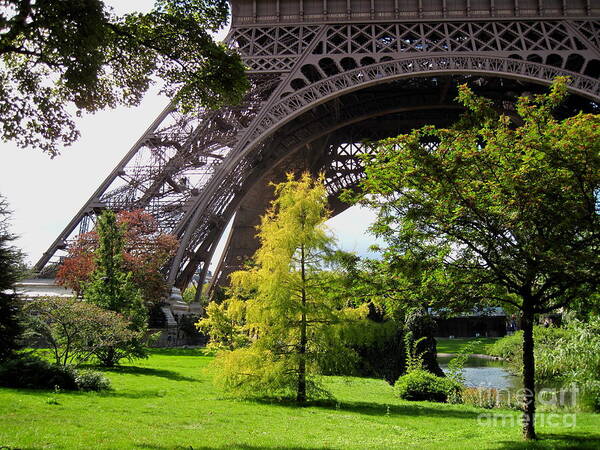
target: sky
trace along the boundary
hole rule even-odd
[[[11,231],[19,237],[14,244],[23,250],[29,263],[35,263],[99,185],[167,104],[169,99],[158,95],[155,89],[147,94],[139,106],[131,108],[120,108],[102,111],[79,118],[76,122],[82,137],[75,143],[61,150],[61,154],[52,159],[37,149],[22,149],[11,143],[0,142],[0,192],[8,201],[12,210]],[[375,242],[375,238],[367,234],[366,229],[374,218],[374,212],[357,207],[353,207],[329,221],[328,225],[338,239],[338,244],[342,249],[362,255],[368,254],[368,247]],[[109,0],[104,3],[113,7],[116,13],[120,14],[136,10],[142,11],[151,8],[152,0]],[[224,29],[218,36],[222,38],[227,33]]]

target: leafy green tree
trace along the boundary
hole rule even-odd
[[[458,99],[467,110],[459,122],[446,130],[430,126],[381,142],[376,153],[366,158],[366,178],[362,187],[367,194],[364,201],[381,211],[374,230],[391,242],[393,251],[405,267],[431,261],[431,270],[413,272],[420,280],[449,291],[446,303],[459,296],[462,289],[464,297],[511,305],[521,312],[523,331],[524,435],[527,440],[536,438],[534,425],[535,401],[533,325],[536,315],[555,311],[597,291],[600,279],[597,275],[600,268],[600,225],[598,198],[600,186],[600,116],[582,113],[563,120],[554,119],[553,112],[566,96],[567,80],[558,78],[548,94],[520,98],[516,104],[517,122],[495,110],[491,101],[477,96],[466,86],[460,86]]]
[[[69,144],[79,137],[70,111],[77,115],[119,105],[136,105],[156,78],[163,80],[162,92],[173,98],[185,109],[196,108],[199,104],[214,107],[226,103],[238,103],[248,85],[240,57],[220,43],[214,42],[210,34],[227,25],[228,3],[224,0],[157,0],[153,9],[147,13],[132,13],[117,17],[101,0],[3,0],[0,4],[0,135],[3,140],[10,140],[22,147],[38,147],[54,156],[61,145]]]
[[[327,280],[323,273],[325,257],[333,240],[326,232],[324,224],[328,217],[326,192],[322,179],[315,181],[306,172],[297,180],[289,174],[287,181],[275,186],[275,199],[258,228],[260,247],[254,256],[254,265],[231,275],[233,302],[242,302],[245,309],[245,331],[251,340],[250,346],[219,354],[217,361],[220,372],[217,379],[225,389],[240,395],[272,395],[295,396],[297,403],[304,403],[309,397],[324,394],[314,377],[319,371],[319,361],[351,359],[354,353],[342,341],[338,324],[364,315],[366,311],[347,307],[338,296],[328,296],[323,293]],[[216,316],[224,312],[217,306],[215,311],[209,309],[209,320],[225,323],[226,319]]]
[[[91,276],[91,280],[84,289],[84,299],[105,309],[122,314],[131,324],[131,329],[135,331],[145,330],[147,325],[147,313],[139,290],[132,281],[132,273],[123,271],[123,260],[124,228],[118,225],[114,211],[107,210],[100,215],[97,225],[98,241],[98,247],[95,253],[95,269]],[[95,354],[106,366],[112,366],[121,358],[125,356],[144,356],[143,340],[135,339],[126,347],[107,346],[97,350]]]
[[[40,340],[45,344],[49,345],[57,365],[78,365],[87,361],[97,354],[103,355],[107,348],[118,349],[122,351],[128,348],[132,341],[144,339],[143,332],[130,330],[130,323],[119,314],[105,309],[90,303],[73,298],[48,297],[35,299],[26,303],[24,310],[26,321],[26,337]]]
[[[16,295],[10,292],[14,284],[22,275],[24,266],[22,253],[9,243],[16,238],[8,231],[8,219],[10,214],[6,200],[0,195],[0,362],[13,356],[14,352],[18,347],[18,338],[22,331],[19,321],[19,314],[20,306]]]

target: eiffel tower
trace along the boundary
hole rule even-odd
[[[333,215],[348,207],[336,198],[341,190],[355,186],[364,174],[356,156],[361,150],[361,141],[395,135],[426,124],[446,125],[461,112],[454,100],[457,84],[467,82],[509,112],[517,96],[542,90],[557,76],[569,76],[571,96],[562,113],[599,109],[600,100],[600,0],[232,0],[232,25],[225,42],[238,51],[243,58],[252,87],[242,104],[183,115],[170,106],[163,111],[77,213],[35,266],[38,271],[61,255],[71,238],[92,228],[100,210],[144,209],[159,220],[162,231],[178,236],[181,247],[164,272],[169,284],[183,290],[197,273],[202,284],[218,243],[231,221],[231,231],[214,275],[218,284],[256,250],[255,227],[273,194],[267,182],[278,179],[288,170],[324,171]]]

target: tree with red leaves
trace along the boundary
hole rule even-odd
[[[131,272],[133,281],[140,290],[145,301],[149,303],[157,303],[167,295],[167,287],[160,270],[167,260],[173,256],[178,246],[178,241],[174,236],[161,233],[155,218],[142,210],[120,211],[117,216],[117,223],[124,228],[124,238],[123,261],[124,269]],[[98,246],[98,235],[95,230],[78,236],[68,247],[68,255],[59,268],[57,275],[57,283],[74,290],[78,295],[82,294],[88,281],[95,268],[94,253]]]

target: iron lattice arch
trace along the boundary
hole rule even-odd
[[[220,281],[255,249],[253,229],[270,198],[266,180],[279,178],[284,170],[304,168],[314,171],[325,170],[334,212],[346,207],[335,199],[340,189],[353,186],[363,173],[355,157],[359,140],[393,135],[427,123],[443,124],[459,113],[453,94],[458,82],[469,82],[507,109],[517,96],[549,84],[556,76],[569,76],[573,98],[564,111],[597,110],[600,99],[600,0],[437,0],[299,1],[233,0],[232,27],[226,41],[242,55],[252,87],[242,104],[214,110],[202,109],[183,115],[169,106],[146,131],[55,240],[36,265],[36,271],[59,259],[70,238],[93,227],[98,213],[105,208],[117,210],[143,208],[159,220],[162,231],[176,235],[182,245],[164,272],[168,282],[183,289],[197,273],[203,281],[220,237],[233,216],[233,229],[216,272]]]

